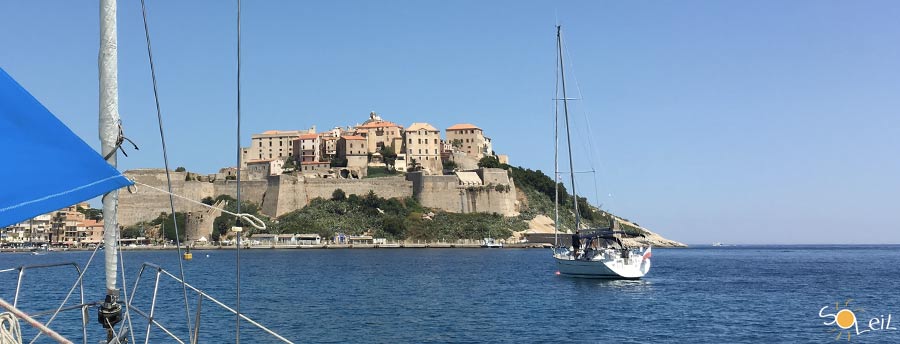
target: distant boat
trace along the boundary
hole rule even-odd
[[[49,251],[48,246],[45,244],[37,248],[32,249],[31,252],[32,255],[46,255]]]
[[[723,243],[719,242],[715,242],[711,245],[715,247],[719,247],[724,246]]]
[[[484,238],[481,247],[486,248],[501,248],[503,247],[503,243],[492,238]]]
[[[610,228],[598,229],[581,229],[580,215],[577,202],[574,202],[575,226],[576,233],[572,235],[572,249],[565,247],[554,247],[553,256],[557,263],[559,275],[573,277],[611,279],[639,279],[647,274],[651,266],[651,247],[643,248],[635,248],[627,246],[619,239],[627,233],[617,230],[617,221],[615,217],[611,217]],[[563,107],[565,116],[566,138],[568,146],[569,172],[573,197],[577,199],[571,147],[571,137],[569,133],[568,113],[561,34],[561,28],[557,25],[557,39],[559,80],[561,85]],[[555,130],[556,151],[554,180],[559,173],[558,156],[559,149],[558,130],[558,110]],[[555,233],[559,232],[559,202],[558,195],[555,204],[556,210]]]

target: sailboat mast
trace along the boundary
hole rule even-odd
[[[562,92],[562,97],[564,112],[569,163],[569,171],[571,180],[575,217],[575,228],[576,234],[580,226],[580,215],[578,207],[575,179],[575,169],[574,171],[571,143],[571,138],[569,122],[569,117],[567,105],[568,98],[566,93],[564,67],[561,32],[561,26],[557,25],[557,41],[559,61],[560,72]]]
[[[117,66],[117,37],[116,0],[100,0],[100,28],[99,77],[99,136],[101,143],[101,152],[103,156],[108,156],[107,161],[113,168],[117,166],[116,146],[119,130]],[[104,246],[106,289],[108,295],[118,296],[117,279],[117,211],[118,191],[114,190],[102,196],[102,207],[104,223]]]
[[[101,152],[111,166],[117,167],[117,158],[116,153],[119,129],[117,65],[117,5],[116,0],[100,0],[100,40],[99,63],[99,136],[101,143]],[[98,319],[107,331],[107,338],[111,339],[114,334],[113,328],[121,319],[121,306],[118,302],[119,292],[116,286],[117,282],[118,249],[117,244],[118,229],[117,218],[118,190],[114,190],[102,195],[102,206],[104,225],[104,232],[103,236],[104,244],[106,298],[98,310]]]
[[[554,185],[554,216],[555,214],[554,225],[555,247],[559,247],[559,105],[558,101],[559,93],[559,73],[557,72],[555,76],[557,79],[555,84],[554,101],[554,167],[553,181]],[[561,27],[557,26],[557,45],[559,45],[560,34],[559,33]],[[559,54],[557,57],[557,68],[559,68],[560,60]]]

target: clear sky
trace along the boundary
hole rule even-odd
[[[362,122],[371,110],[403,126],[422,120],[442,129],[456,123],[475,123],[493,138],[496,152],[510,155],[511,164],[553,172],[553,98],[555,78],[555,28],[557,20],[563,25],[570,66],[572,96],[583,99],[572,103],[577,171],[596,169],[596,174],[580,174],[578,186],[594,203],[676,240],[693,243],[900,243],[900,24],[900,2],[892,1],[695,1],[243,1],[243,145],[249,144],[250,134],[272,129],[326,128]],[[171,166],[184,166],[195,172],[210,173],[235,162],[235,2],[225,1],[149,1],[149,18]],[[97,147],[97,56],[99,32],[97,1],[5,1],[0,4],[0,65],[85,140]],[[142,147],[119,161],[121,170],[162,165],[139,0],[119,1],[120,110],[127,135]],[[46,168],[66,169],[48,156]]]

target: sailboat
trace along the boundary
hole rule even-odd
[[[151,327],[160,330],[178,343],[197,343],[200,338],[201,306],[205,300],[219,306],[236,316],[236,342],[240,341],[241,322],[249,323],[280,341],[290,343],[287,339],[246,316],[240,312],[240,263],[238,259],[237,306],[233,309],[199,289],[186,283],[183,272],[179,277],[152,263],[143,263],[131,289],[126,292],[124,277],[120,287],[117,282],[120,253],[118,249],[119,228],[116,219],[118,190],[136,184],[116,169],[117,152],[124,139],[118,114],[118,101],[116,0],[100,0],[100,48],[99,61],[100,97],[99,132],[102,156],[75,134],[4,70],[0,68],[0,137],[0,144],[10,149],[5,168],[0,169],[0,180],[5,181],[0,191],[0,227],[14,223],[102,195],[104,225],[103,244],[95,248],[83,270],[78,264],[68,262],[23,266],[6,269],[0,266],[0,272],[18,271],[17,285],[12,303],[0,298],[0,343],[22,343],[19,319],[39,331],[33,342],[43,335],[62,343],[72,343],[48,326],[61,311],[80,311],[79,327],[83,330],[83,343],[97,342],[88,338],[89,309],[96,308],[97,321],[106,333],[105,343],[136,342],[132,317],[144,317],[146,329],[144,343],[150,342]],[[54,310],[39,313],[52,314],[45,324],[19,309],[19,291],[25,271],[71,265],[80,274],[60,306]],[[158,321],[156,310],[160,277],[172,278],[183,287],[188,340],[182,339]],[[83,277],[95,255],[102,247],[104,252],[105,300],[98,302],[89,302],[84,299]],[[155,282],[149,282],[152,292],[149,311],[141,309],[133,302],[144,271],[155,277]],[[240,128],[240,1],[238,3],[238,132]],[[192,319],[188,304],[188,289],[197,297],[196,317]],[[77,305],[67,304],[69,297],[81,285],[81,300]],[[229,212],[256,227],[257,219],[242,214]],[[59,169],[42,168],[50,158]],[[148,31],[146,31],[150,63],[153,70]],[[234,227],[239,243],[241,227]],[[154,88],[156,92],[155,72],[153,72]],[[240,186],[237,195],[240,200]]]
[[[555,219],[556,246],[553,251],[553,257],[557,264],[559,275],[571,277],[609,279],[640,279],[649,272],[651,265],[651,247],[643,248],[634,248],[626,246],[620,239],[627,234],[619,229],[615,216],[610,217],[610,228],[582,229],[580,215],[578,208],[578,200],[569,126],[568,101],[566,90],[561,27],[557,25],[557,39],[559,78],[561,85],[562,97],[558,99],[563,105],[568,152],[569,174],[573,196],[575,224],[571,247],[560,247],[558,238],[559,228],[559,197],[558,182],[555,203]],[[555,176],[559,176],[559,142],[558,138],[559,128],[558,110],[556,115],[555,156]]]

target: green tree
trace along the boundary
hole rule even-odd
[[[212,205],[215,204],[216,200],[209,196],[205,197],[201,200],[201,203],[208,205]]]
[[[478,167],[485,168],[499,168],[502,166],[501,165],[498,158],[494,156],[486,156],[482,158],[481,158],[478,163]]]
[[[175,172],[186,172],[186,168],[180,166],[175,169]]]
[[[346,199],[346,195],[344,191],[341,189],[335,189],[332,194],[332,200],[338,201],[342,201]]]
[[[457,164],[452,160],[448,160],[444,162],[443,163],[443,168],[446,170],[452,171],[458,168]]]
[[[284,170],[293,170],[297,167],[295,162],[293,158],[291,157],[286,157],[285,160],[283,167]]]
[[[455,139],[451,141],[451,143],[452,147],[456,148],[460,148],[463,146],[463,142],[462,139]]]
[[[126,227],[121,231],[121,236],[124,238],[135,238],[144,236],[144,232],[143,223],[138,224]]]
[[[330,167],[346,167],[348,162],[346,158],[340,157],[334,157],[330,162]]]
[[[379,153],[381,154],[385,164],[392,167],[394,166],[397,156],[397,155],[393,148],[389,146],[385,146],[380,149]]]
[[[91,220],[100,221],[103,219],[103,214],[101,209],[91,208],[83,208],[79,206],[79,207],[76,208],[77,211],[85,215],[86,218]]]

